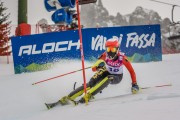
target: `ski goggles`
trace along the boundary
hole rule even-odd
[[[117,52],[117,49],[119,48],[113,47],[107,47],[106,50],[106,52],[111,52],[109,51],[113,52]]]

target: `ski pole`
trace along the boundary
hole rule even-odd
[[[63,74],[50,78],[37,82],[36,82],[31,85],[34,85],[44,82],[54,79],[60,77],[68,75],[79,71],[84,70],[82,69],[78,69],[80,70],[77,70]],[[84,69],[88,69],[92,67],[88,67],[84,68]]]
[[[165,85],[161,85],[149,87],[143,87],[140,89],[144,89],[155,88],[164,87],[168,86],[172,86],[172,84],[163,84]]]

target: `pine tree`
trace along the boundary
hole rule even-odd
[[[5,7],[4,8],[4,3],[0,0],[0,56],[10,55],[11,51],[10,53],[9,50],[10,45],[9,47],[8,43],[10,40],[10,38],[8,37],[10,33],[10,23],[12,22],[8,21],[7,21],[9,17],[10,14],[3,13],[8,9]]]

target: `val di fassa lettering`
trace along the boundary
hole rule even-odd
[[[136,47],[140,49],[141,48],[146,48],[150,46],[154,47],[155,46],[156,34],[154,33],[151,34],[153,35],[147,34],[143,34],[139,35],[135,32],[131,32],[133,33],[128,33],[127,36],[126,45],[127,49],[129,47]],[[105,50],[105,43],[107,40],[107,38],[101,35],[97,35],[97,37],[96,38],[92,37],[92,42],[91,49],[96,51],[101,50]],[[117,36],[113,36],[113,38],[118,39],[121,44],[122,38],[123,40],[123,36],[121,33],[119,37]]]
[[[80,40],[77,41],[79,42],[73,42],[72,40],[70,41],[64,41],[58,42],[44,43],[42,47],[43,48],[39,50],[38,51],[37,46],[36,44],[32,45],[21,46],[19,50],[19,52],[18,56],[21,56],[25,54],[27,55],[38,54],[47,53],[58,52],[71,50],[72,47],[76,47],[76,49],[80,49]]]
[[[151,35],[147,34],[143,34],[139,36],[136,32],[131,33],[127,34],[127,38],[126,47],[129,47],[129,45],[132,46],[138,47],[139,49],[142,48],[147,48],[149,46],[153,46],[154,47],[155,46],[155,42],[156,34],[154,33]]]

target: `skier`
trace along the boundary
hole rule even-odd
[[[85,100],[91,100],[96,94],[100,92],[106,87],[110,84],[119,84],[123,77],[123,65],[127,68],[131,76],[132,84],[131,90],[132,94],[134,94],[138,93],[139,89],[139,88],[138,84],[137,86],[136,75],[133,68],[131,64],[123,53],[119,51],[120,44],[119,44],[118,40],[110,39],[105,43],[106,49],[106,51],[99,57],[97,61],[92,67],[92,71],[96,72],[87,84],[87,93],[85,97],[85,95],[77,102],[80,103],[85,103]],[[80,96],[84,93],[84,86],[82,85],[70,93],[69,95],[62,98],[57,102],[46,107],[50,108],[53,107],[59,103],[63,105],[68,104],[68,101],[72,101],[75,102],[75,99]]]

